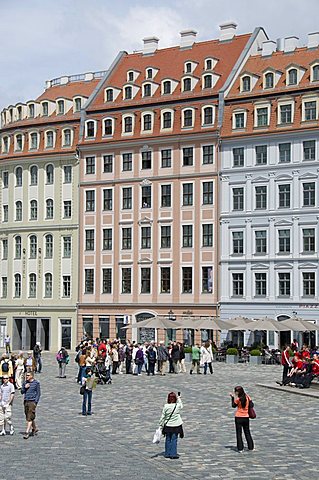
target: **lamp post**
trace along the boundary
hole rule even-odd
[[[176,331],[172,329],[167,329],[167,341],[174,341],[176,340],[175,333]],[[175,321],[176,319],[175,315],[174,317],[174,313],[171,308],[168,312],[168,319],[172,321]],[[173,337],[174,336],[174,339]]]

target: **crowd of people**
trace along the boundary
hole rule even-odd
[[[295,338],[291,345],[286,346],[281,355],[281,363],[283,367],[282,382],[275,382],[282,386],[288,386],[300,388],[309,388],[314,378],[319,376],[319,358],[318,349],[311,350],[305,343],[300,350],[298,343]]]

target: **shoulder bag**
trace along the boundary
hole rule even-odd
[[[163,434],[162,432],[165,427],[171,418],[176,408],[177,404],[178,403],[176,403],[174,408],[171,413],[168,419],[162,428],[160,425],[156,430],[153,437],[153,442],[151,443],[157,444],[159,443],[161,439]]]
[[[256,417],[256,413],[254,408],[254,404],[252,400],[248,397],[249,402],[248,409],[248,414],[250,419],[255,419]]]

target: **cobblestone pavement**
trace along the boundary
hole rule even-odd
[[[72,359],[67,369],[67,379],[56,378],[57,368],[53,354],[44,354],[44,371],[39,377],[42,388],[42,397],[37,413],[40,432],[38,436],[24,440],[22,436],[25,426],[23,413],[22,396],[17,392],[13,410],[15,432],[13,436],[0,437],[1,459],[0,480],[41,479],[88,479],[104,477],[142,480],[172,478],[246,480],[318,479],[319,454],[318,449],[318,400],[278,391],[269,390],[254,386],[259,382],[269,382],[281,376],[281,366],[259,366],[214,364],[214,375],[201,376],[185,374],[148,377],[144,374],[139,377],[116,375],[112,385],[98,386],[93,395],[93,417],[80,416],[82,398],[79,394],[79,387],[75,382],[77,366]],[[167,393],[172,390],[181,391],[184,404],[183,414],[185,437],[179,441],[180,460],[169,460],[162,457],[164,442],[153,446],[152,439]],[[239,454],[235,451],[234,411],[230,405],[229,393],[237,383],[243,385],[254,400],[258,418],[251,422],[256,451]]]

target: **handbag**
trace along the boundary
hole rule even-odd
[[[252,400],[250,399],[249,398],[248,413],[250,419],[255,419],[256,417],[256,413],[254,408],[254,404]]]
[[[163,434],[163,430],[171,418],[176,408],[177,404],[175,404],[175,406],[170,415],[167,421],[162,428],[160,425],[156,430],[153,437],[153,444],[157,444],[159,443],[161,439]]]
[[[85,385],[82,385],[80,388],[80,393],[79,391],[80,395],[84,395],[85,391]]]

